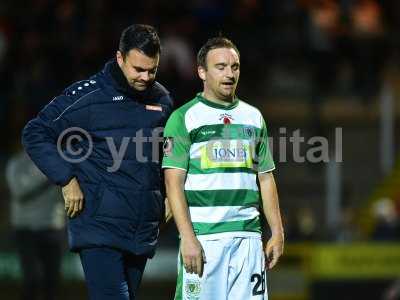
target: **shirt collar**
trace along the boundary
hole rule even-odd
[[[236,108],[239,103],[239,99],[236,97],[234,98],[232,102],[227,105],[220,104],[207,99],[203,96],[203,93],[198,93],[197,96],[198,100],[207,105],[216,108],[226,110],[230,110]]]

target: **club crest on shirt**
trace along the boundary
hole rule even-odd
[[[163,149],[164,155],[167,156],[171,155],[173,148],[173,138],[171,137],[166,137],[164,140]]]
[[[185,283],[185,292],[187,297],[192,300],[196,300],[200,299],[201,285],[200,280],[198,279],[187,279]]]
[[[229,114],[225,113],[219,116],[219,120],[224,122],[222,123],[226,125],[233,123],[231,122],[235,119]]]

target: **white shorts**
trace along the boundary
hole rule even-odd
[[[266,284],[265,258],[262,244],[260,236],[219,238],[214,240],[208,238],[213,235],[206,236],[197,236],[204,250],[207,262],[204,266],[203,276],[201,278],[196,274],[186,273],[179,253],[178,257],[178,277],[175,296],[175,300],[268,300]]]

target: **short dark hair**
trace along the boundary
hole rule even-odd
[[[160,54],[161,49],[160,45],[160,41],[159,37],[155,28],[149,25],[139,24],[134,24],[123,30],[120,39],[119,46],[119,50],[124,58],[128,52],[133,49],[138,49],[146,55],[150,57],[154,57],[158,54]]]
[[[234,43],[230,40],[228,38],[224,37],[220,36],[222,37],[216,37],[208,39],[206,43],[202,46],[197,55],[197,64],[207,70],[207,65],[206,58],[209,51],[220,48],[230,48],[235,50],[240,58],[240,54],[238,49]]]

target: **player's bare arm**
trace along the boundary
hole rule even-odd
[[[284,244],[284,232],[280,212],[278,196],[276,185],[272,172],[267,172],[258,174],[258,178],[260,183],[261,194],[263,205],[263,212],[270,227],[272,235],[270,239],[267,242],[264,249],[267,259],[267,265],[268,269],[272,269],[275,266],[283,252]]]
[[[168,198],[165,198],[164,203],[165,209],[163,219],[159,226],[160,231],[163,231],[167,226],[167,225],[172,218],[172,211],[171,211],[169,203]]]
[[[71,218],[75,217],[78,213],[82,211],[83,207],[84,196],[77,179],[73,177],[68,184],[63,187],[62,188],[62,192],[65,204],[65,209],[67,213],[67,216]]]
[[[165,182],[169,205],[181,238],[180,250],[185,268],[187,273],[195,273],[202,277],[203,269],[203,263],[205,263],[205,257],[203,249],[193,230],[192,223],[190,219],[188,205],[184,193],[184,184],[187,172],[179,169],[165,169]]]
[[[171,220],[173,216],[172,217],[172,213],[169,203],[168,198],[166,198],[165,201],[165,223],[167,223]]]

